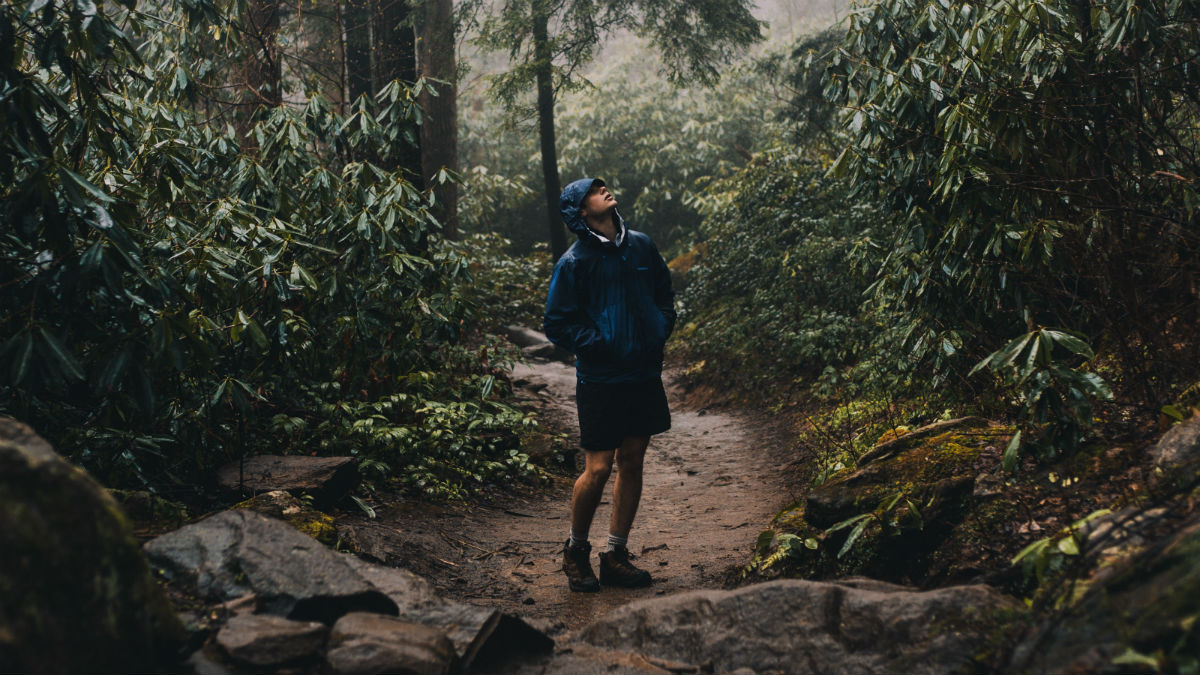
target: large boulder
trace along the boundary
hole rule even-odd
[[[962,418],[928,425],[881,444],[859,459],[859,470],[843,472],[812,491],[807,496],[806,520],[812,525],[824,528],[850,517],[873,510],[882,502],[893,496],[899,487],[912,486],[912,498],[916,503],[956,505],[972,492],[977,474],[975,460],[994,435],[983,418]]]
[[[772,529],[761,534],[754,562],[755,573],[768,578],[779,575],[811,579],[826,579],[862,575],[893,582],[923,585],[965,583],[981,573],[975,566],[980,534],[1011,517],[1007,509],[993,507],[1004,503],[995,484],[1003,485],[1003,476],[999,476],[1000,452],[1012,434],[1012,428],[993,425],[979,418],[965,418],[938,423],[886,439],[865,456],[858,468],[843,469],[775,516]],[[1014,552],[996,553],[989,550],[986,562],[1007,565]]]
[[[324,457],[259,455],[228,464],[218,471],[218,484],[229,490],[250,495],[279,490],[284,490],[296,495],[307,493],[322,504],[330,504],[350,493],[358,484],[360,478],[356,460],[351,457]]]
[[[592,646],[641,654],[654,661],[701,664],[711,672],[732,672],[742,668],[754,672],[778,672],[793,675],[853,675],[879,673],[937,674],[970,671],[976,655],[987,647],[997,630],[1021,614],[1022,604],[985,586],[958,586],[924,592],[866,579],[831,582],[784,580],[758,584],[731,591],[698,591],[637,602],[618,609],[577,633],[577,639]]]
[[[493,667],[514,657],[548,653],[555,647],[552,639],[520,618],[491,608],[450,601],[438,595],[433,586],[417,575],[403,569],[379,566],[352,557],[350,563],[357,573],[397,603],[400,618],[439,629],[445,633],[454,645],[463,670]]]
[[[1087,673],[1182,672],[1195,669],[1200,651],[1200,623],[1197,619],[1197,609],[1200,605],[1200,518],[1192,514],[1190,522],[1181,528],[1167,527],[1162,514],[1154,511],[1126,513],[1117,528],[1106,533],[1105,526],[1095,528],[1089,547],[1099,550],[1111,541],[1146,539],[1150,531],[1166,529],[1170,534],[1157,540],[1139,552],[1097,567],[1092,578],[1075,582],[1088,589],[1076,603],[1054,615],[1016,648],[1009,671],[1027,673]],[[1091,542],[1100,537],[1110,541]]]
[[[152,575],[126,519],[109,493],[82,470],[64,460],[30,428],[10,418],[0,418],[0,671],[42,673],[147,671],[174,659],[186,635]]]
[[[473,606],[444,599],[425,579],[405,570],[376,565],[349,555],[335,553],[286,523],[247,509],[223,512],[146,543],[145,548],[152,563],[183,590],[213,602],[227,602],[254,593],[256,611],[300,621],[319,621],[330,626],[351,612],[390,615],[435,630],[450,642],[463,669],[497,663],[517,654],[545,653],[554,647],[551,639],[522,620],[490,608]],[[349,656],[379,652],[381,659],[395,651],[370,640],[335,658],[337,668],[354,668]],[[227,633],[226,639],[235,639],[234,633]]]
[[[347,612],[360,611],[396,614],[398,609],[395,603],[356,573],[347,561],[348,556],[336,553],[287,524],[252,511],[239,510],[222,512],[147,542],[144,549],[152,564],[171,580],[179,580],[192,587],[203,599],[227,601],[252,593],[258,596],[262,612],[292,619],[316,621],[331,624]]]

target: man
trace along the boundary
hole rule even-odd
[[[577,405],[585,467],[574,486],[571,508],[571,531],[563,552],[563,565],[571,591],[596,592],[603,585],[640,588],[653,582],[650,574],[632,565],[626,543],[641,497],[643,460],[651,436],[670,429],[670,416],[661,378],[664,343],[675,325],[674,297],[666,264],[647,234],[627,229],[603,180],[587,178],[571,182],[561,193],[560,206],[565,223],[579,238],[555,265],[543,322],[547,338],[577,355]],[[592,572],[588,533],[615,459],[617,468],[607,550],[599,555],[600,579]]]

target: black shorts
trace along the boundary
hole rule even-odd
[[[646,382],[610,384],[577,382],[576,396],[582,448],[591,451],[605,451],[617,449],[625,437],[648,436],[668,431],[671,425],[670,414],[664,389],[660,378]]]

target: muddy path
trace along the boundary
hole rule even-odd
[[[380,506],[376,520],[343,517],[338,528],[358,549],[388,564],[403,566],[425,576],[449,597],[521,615],[556,637],[573,631],[615,608],[641,598],[689,590],[721,587],[732,571],[748,562],[757,535],[773,515],[793,499],[780,470],[789,443],[764,414],[686,409],[677,390],[669,386],[673,419],[672,430],[654,438],[647,453],[643,497],[629,542],[636,564],[650,571],[657,583],[645,589],[605,589],[595,594],[570,593],[561,570],[561,549],[569,530],[569,499],[573,477],[556,477],[547,485],[506,494],[486,504],[448,506],[397,502]],[[574,368],[551,360],[517,365],[511,376],[518,394],[537,413],[544,424],[568,434],[572,447],[577,447]],[[596,550],[602,550],[607,535],[612,479],[608,494],[597,513],[590,538]]]

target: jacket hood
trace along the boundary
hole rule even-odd
[[[565,225],[581,239],[590,239],[598,243],[600,242],[596,234],[587,225],[581,209],[583,199],[594,185],[605,186],[605,182],[598,178],[582,178],[572,182],[563,189],[560,198],[560,211]],[[622,230],[626,229],[624,222],[618,211],[616,214],[618,227]]]

